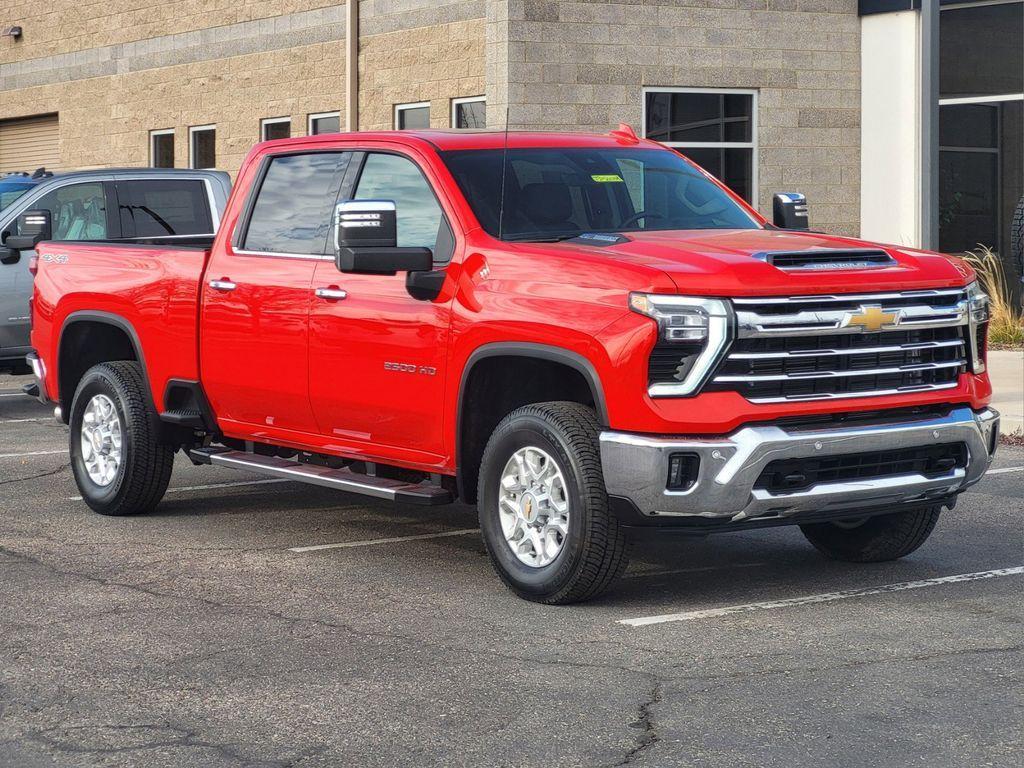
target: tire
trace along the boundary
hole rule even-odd
[[[89,369],[80,381],[71,406],[69,446],[73,473],[83,499],[90,508],[101,514],[115,516],[139,514],[151,511],[163,497],[169,482],[173,464],[174,450],[159,441],[158,423],[140,365],[135,362],[120,361],[99,364]],[[114,468],[112,445],[117,442],[112,436],[99,438],[88,447],[83,445],[83,425],[87,430],[87,438],[96,422],[113,423],[105,413],[112,413],[117,421],[117,429],[104,429],[105,433],[120,435],[120,456]],[[87,463],[91,463],[96,473],[105,470],[104,478],[91,474]],[[94,460],[105,451],[110,454],[102,463]]]
[[[844,521],[809,524],[800,526],[802,532],[814,547],[824,554],[834,559],[850,562],[879,562],[895,560],[909,554],[922,545],[932,532],[939,518],[941,506],[934,506],[867,518],[858,524]]]
[[[593,410],[574,402],[549,402],[525,406],[504,417],[490,437],[482,458],[478,493],[480,524],[484,543],[495,571],[510,590],[524,599],[551,605],[569,604],[594,598],[607,589],[622,572],[628,563],[626,538],[609,507],[603,479],[598,440],[599,427]],[[538,557],[533,565],[522,560],[505,536],[510,507],[498,508],[503,492],[502,479],[518,454],[525,457],[530,466],[561,475],[545,479],[548,501],[537,501],[535,509],[530,490],[506,491],[520,499],[512,506],[534,517],[535,524],[557,522],[565,529],[565,536],[547,525],[535,534],[545,542],[543,549],[550,562]],[[520,523],[523,557],[538,556],[536,545],[525,542],[527,527]],[[567,518],[557,513],[554,504],[567,504]],[[518,483],[523,483],[523,475],[517,475]]]

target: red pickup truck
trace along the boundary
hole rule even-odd
[[[73,472],[86,504],[101,514],[121,515],[151,511],[165,493],[176,449],[198,464],[222,465],[413,504],[476,503],[490,560],[503,581],[523,598],[550,603],[580,601],[602,592],[626,566],[627,543],[636,535],[696,535],[796,523],[815,547],[836,558],[861,562],[895,559],[921,546],[940,514],[987,471],[999,432],[985,369],[987,301],[966,264],[952,257],[809,232],[802,197],[778,194],[773,224],[680,154],[622,129],[603,135],[419,131],[320,136],[263,143],[254,148],[242,167],[217,236],[209,243],[40,243],[33,305],[32,358],[42,394],[69,425]],[[24,229],[46,240],[46,218],[37,213]]]

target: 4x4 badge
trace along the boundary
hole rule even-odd
[[[876,332],[888,327],[898,325],[900,312],[889,312],[883,311],[880,305],[868,305],[860,307],[860,312],[854,313],[847,313],[844,317],[840,327],[858,326],[869,332]]]

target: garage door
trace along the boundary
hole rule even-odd
[[[56,114],[23,119],[0,121],[0,172],[23,171],[31,172],[43,166],[51,170],[57,170],[59,166],[59,123]]]

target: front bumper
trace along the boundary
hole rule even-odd
[[[650,524],[654,518],[683,518],[738,522],[746,520],[802,516],[806,513],[824,513],[918,504],[951,497],[979,481],[987,470],[998,438],[998,413],[990,408],[975,412],[967,407],[956,407],[944,415],[912,421],[882,422],[843,428],[790,428],[768,425],[746,427],[722,438],[692,439],[603,432],[600,436],[601,456],[608,495],[629,502]],[[775,493],[755,485],[767,465],[777,460],[819,458],[961,442],[967,446],[967,464],[937,475],[903,474],[817,484],[791,493]],[[684,491],[667,490],[670,456],[675,453],[695,454],[700,460],[695,482]]]

